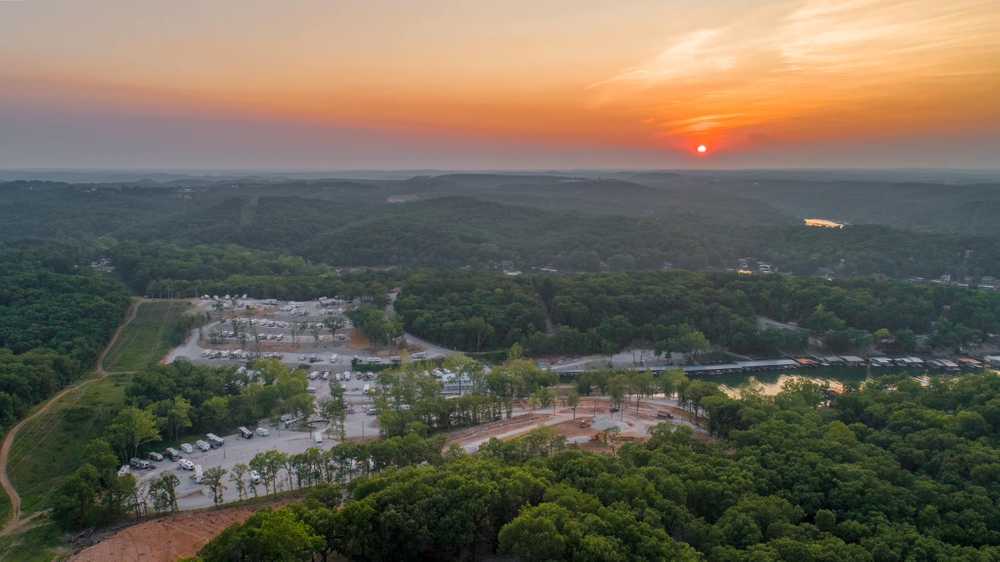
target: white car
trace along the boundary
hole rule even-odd
[[[201,451],[206,452],[210,450],[211,448],[210,444],[208,442],[201,440],[199,440],[195,442],[197,446]]]
[[[260,483],[261,479],[260,474],[255,470],[251,470],[249,473],[249,477],[252,484],[256,484]]]
[[[257,435],[261,437],[266,437],[270,435],[270,433],[268,429],[263,427],[258,427],[256,430]]]
[[[179,467],[184,470],[193,471],[195,467],[194,463],[187,459],[181,459],[177,462]]]
[[[183,443],[179,445],[181,446],[180,447],[183,452],[188,454],[193,453],[194,449],[192,445],[188,443]]]

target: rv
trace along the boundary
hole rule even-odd
[[[183,443],[179,445],[181,446],[180,447],[183,452],[187,454],[190,454],[194,452],[194,449],[192,445],[188,443]]]
[[[191,471],[189,470],[194,470],[195,466],[190,460],[181,458],[178,462],[178,465],[181,469]]]
[[[218,436],[213,433],[207,433],[206,436],[208,442],[212,448],[218,448],[224,445],[225,442],[224,439]]]
[[[211,445],[207,442],[203,440],[198,440],[197,439],[196,444],[199,449],[204,452],[208,451],[211,449]]]
[[[251,439],[254,437],[254,433],[247,428],[242,426],[238,428],[238,430],[241,436],[245,439]]]
[[[193,465],[193,473],[191,477],[196,483],[201,484],[203,480],[204,475],[202,465]]]

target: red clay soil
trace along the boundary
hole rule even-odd
[[[351,330],[350,339],[352,348],[357,349],[368,349],[371,345],[369,339],[364,335],[360,329],[355,328]]]
[[[235,508],[181,513],[142,523],[121,530],[100,542],[83,550],[68,559],[72,562],[173,562],[181,558],[192,557],[206,544],[230,525],[243,522],[262,506],[244,506]]]

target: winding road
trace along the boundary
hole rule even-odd
[[[63,389],[10,429],[6,434],[0,448],[0,486],[10,499],[11,505],[11,515],[1,531],[0,536],[5,536],[17,531],[22,525],[30,519],[22,519],[21,506],[21,498],[10,480],[9,471],[9,463],[10,451],[18,433],[25,425],[37,417],[45,413],[58,401],[68,394],[104,377],[108,374],[104,369],[104,359],[111,348],[115,345],[125,328],[134,320],[139,305],[145,299],[133,299],[127,312],[125,320],[118,327],[109,342],[97,358],[95,369],[95,376]]]

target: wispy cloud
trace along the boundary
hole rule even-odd
[[[859,114],[872,108],[915,107],[924,99],[960,98],[980,90],[984,81],[1000,79],[1000,13],[994,0],[805,0],[750,23],[734,21],[668,38],[660,53],[591,86],[602,106],[639,107],[648,114],[640,116],[656,138],[672,135],[701,135],[712,131],[744,129],[745,136],[759,133],[761,128],[780,127],[802,134],[803,118],[835,124],[838,113],[857,120]],[[889,115],[872,115],[875,120]]]
[[[612,82],[656,82],[667,80],[700,76],[707,72],[724,72],[735,67],[737,63],[736,53],[720,40],[726,36],[726,29],[703,29],[687,33],[674,40],[654,58],[635,67],[629,68],[608,80],[592,85],[594,87]]]

